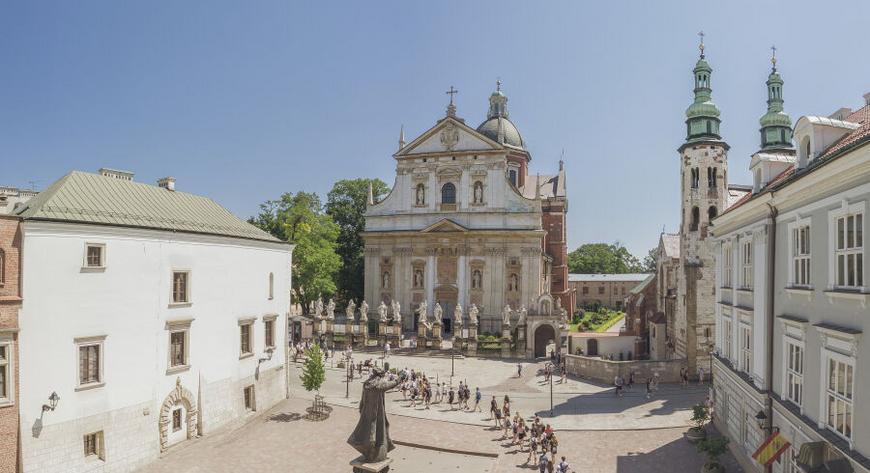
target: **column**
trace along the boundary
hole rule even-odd
[[[435,261],[434,250],[431,250],[427,257],[426,274],[426,292],[427,310],[431,313],[434,307],[434,288],[436,280],[435,265]]]
[[[467,278],[467,272],[466,268],[467,262],[467,258],[465,254],[460,254],[458,261],[458,273],[457,277],[458,293],[458,303],[462,305],[464,311],[467,310],[467,297],[468,285],[466,280]],[[465,252],[463,248],[462,253]]]

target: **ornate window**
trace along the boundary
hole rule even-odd
[[[835,286],[847,288],[860,288],[864,286],[863,274],[864,270],[863,265],[863,213],[850,213],[837,217],[835,221],[835,232],[836,244],[834,253],[836,270]]]
[[[828,428],[846,439],[852,439],[853,398],[854,365],[852,360],[833,353],[828,353],[826,370],[827,372],[825,390],[825,403],[824,407],[826,414],[825,423]]]
[[[739,369],[745,372],[750,373],[752,369],[752,329],[748,326],[740,326],[740,350]]]
[[[448,182],[443,185],[441,191],[441,202],[444,204],[456,204],[456,189],[453,183]]]
[[[753,286],[753,257],[752,259],[753,246],[751,240],[742,243],[741,248],[741,260],[742,268],[741,287],[745,289],[751,289]]]
[[[811,266],[810,247],[810,225],[801,225],[792,229],[791,253],[792,257],[792,270],[791,284],[794,286],[809,286],[811,282],[810,270]]]
[[[802,346],[787,340],[784,346],[785,350],[786,378],[786,384],[785,397],[798,406],[802,406],[803,382],[803,372],[804,350]]]
[[[76,345],[78,364],[78,379],[77,390],[104,386],[103,371],[103,351],[105,336],[78,338],[74,340]]]
[[[190,271],[173,271],[172,276],[172,304],[185,304],[190,302],[190,288],[189,284],[190,280]]]

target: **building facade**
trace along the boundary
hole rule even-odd
[[[0,473],[13,473],[18,471],[19,461],[19,406],[20,402],[19,389],[19,312],[22,306],[20,279],[21,235],[20,230],[20,219],[14,216],[0,215]]]
[[[160,187],[134,182],[131,174],[71,172],[25,204],[17,214],[22,218],[21,241],[27,251],[21,261],[23,297],[32,301],[20,309],[20,391],[21,457],[24,472],[126,472],[153,460],[170,447],[245,418],[256,410],[267,409],[286,396],[286,329],[290,289],[291,246],[246,223],[205,197],[174,191],[174,179],[161,180]]]
[[[599,306],[620,310],[624,309],[624,302],[630,291],[646,280],[649,274],[641,273],[629,273],[625,274],[569,274],[569,285],[576,295],[576,304],[573,308],[575,312],[581,309]]]
[[[14,213],[14,211],[28,200],[39,193],[33,190],[20,189],[14,187],[0,186],[0,215],[8,215]]]
[[[640,283],[630,290],[623,305],[626,311],[624,332],[635,336],[635,346],[634,351],[635,357],[641,359],[649,356],[651,336],[651,326],[650,322],[657,310],[657,303],[656,299],[657,291],[656,285],[657,279],[654,274],[650,274]]]
[[[507,98],[499,87],[491,96],[487,119],[474,130],[458,117],[452,99],[446,115],[435,126],[406,145],[402,135],[396,159],[396,178],[391,192],[380,202],[371,202],[366,212],[365,249],[365,296],[373,312],[382,301],[388,305],[395,299],[400,304],[404,331],[417,330],[418,318],[414,313],[424,301],[430,315],[436,303],[443,309],[442,321],[445,337],[452,337],[456,324],[454,316],[457,305],[461,305],[466,316],[471,303],[479,308],[479,332],[501,334],[504,307],[513,309],[512,321],[523,307],[532,315],[550,315],[558,313],[558,305],[573,304],[572,292],[567,286],[567,252],[565,219],[567,210],[565,170],[561,163],[556,174],[550,176],[530,175],[528,169],[531,156],[518,130],[508,117]],[[557,324],[547,323],[540,330],[552,330],[551,339],[559,332]]]
[[[865,96],[865,106],[854,112],[844,108],[827,117],[803,116],[795,123],[793,140],[790,120],[782,110],[782,80],[775,67],[768,79],[768,110],[761,120],[761,149],[752,156],[753,192],[715,220],[717,292],[716,317],[716,356],[714,360],[715,423],[722,432],[732,438],[732,448],[750,470],[764,470],[750,455],[776,431],[792,445],[772,467],[774,472],[829,471],[870,471],[870,439],[866,406],[870,380],[861,375],[870,361],[870,352],[860,338],[866,328],[870,290],[866,260],[867,209],[870,193],[870,94]]]

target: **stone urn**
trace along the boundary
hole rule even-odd
[[[691,443],[695,443],[706,438],[706,431],[702,428],[692,427],[685,433],[686,437]]]

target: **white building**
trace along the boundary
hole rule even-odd
[[[174,191],[174,178],[161,179],[160,187],[134,182],[131,174],[101,170],[101,175],[72,171],[24,205],[18,212],[23,219],[22,291],[27,301],[20,313],[20,385],[21,455],[24,472],[126,472],[155,459],[170,446],[241,419],[257,410],[268,408],[286,397],[286,332],[292,247],[243,221],[208,198]]]
[[[768,112],[761,119],[762,146],[750,161],[754,179],[753,192],[715,220],[713,230],[716,243],[716,354],[714,362],[715,421],[720,430],[732,439],[732,449],[750,470],[764,470],[750,455],[775,431],[792,445],[772,467],[774,472],[793,473],[804,471],[870,472],[870,411],[868,407],[870,352],[860,338],[869,325],[870,284],[866,261],[867,212],[870,193],[870,96],[865,94],[866,106],[854,112],[842,108],[829,117],[803,116],[795,124],[793,149],[789,118],[782,111],[782,80],[775,68],[768,79]]]

